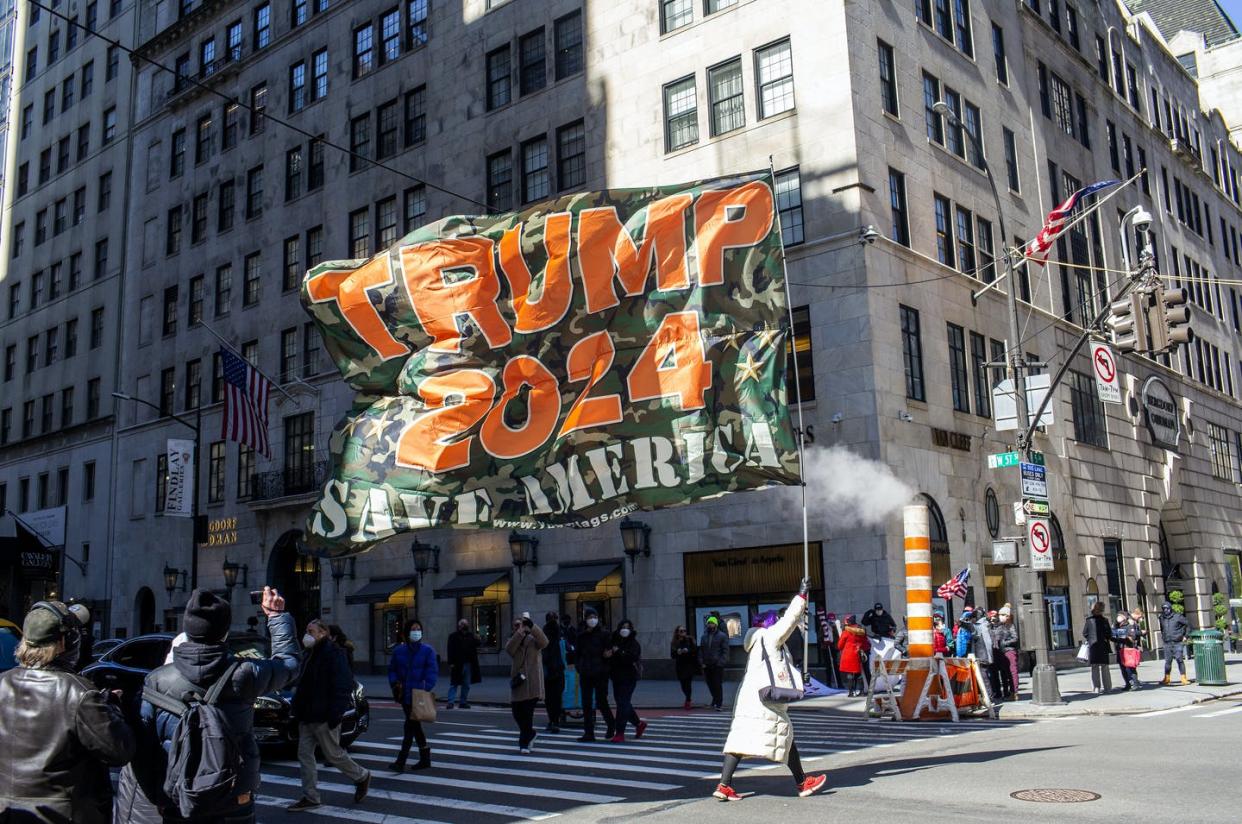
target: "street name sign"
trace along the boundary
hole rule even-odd
[[[995,453],[988,456],[988,464],[990,469],[1005,468],[1019,465],[1022,461],[1020,453],[1016,451],[1011,451],[1002,453]],[[1034,451],[1030,453],[1030,462],[1041,465],[1045,465],[1045,461],[1043,453]]]
[[[1027,542],[1030,553],[1031,569],[1038,571],[1054,570],[1054,562],[1051,550],[1051,532],[1048,519],[1039,518],[1028,519],[1027,528]]]

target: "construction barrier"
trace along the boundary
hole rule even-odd
[[[990,699],[981,668],[972,655],[966,658],[947,658],[937,655],[933,657],[883,659],[874,655],[870,663],[870,678],[866,706],[867,715],[875,720],[887,718],[898,721],[959,719],[961,713],[985,713],[994,718],[996,710]]]

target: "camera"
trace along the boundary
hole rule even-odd
[[[262,604],[263,590],[249,591],[250,604],[257,606]]]

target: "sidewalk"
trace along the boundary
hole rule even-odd
[[[1058,670],[1058,681],[1065,704],[1053,706],[1035,706],[1029,699],[1029,683],[1026,675],[1022,675],[1021,692],[1027,699],[999,704],[999,717],[1003,719],[1041,718],[1086,715],[1121,715],[1173,709],[1229,696],[1242,696],[1242,655],[1225,655],[1228,685],[1220,686],[1201,686],[1194,682],[1184,687],[1179,685],[1157,686],[1163,674],[1163,662],[1146,660],[1140,667],[1139,676],[1144,688],[1127,692],[1118,689],[1122,684],[1119,668],[1113,665],[1110,669],[1114,691],[1097,697],[1092,691],[1089,666]],[[678,682],[669,680],[642,680],[634,695],[634,705],[641,709],[681,709],[684,700]],[[509,699],[508,679],[492,675],[470,689],[470,703],[482,706],[508,705]],[[390,700],[390,690],[385,675],[359,675],[359,679],[372,701]],[[862,712],[864,700],[837,697],[816,699],[815,705]],[[702,678],[695,680],[693,696],[697,708],[708,703],[709,696]],[[738,687],[737,681],[726,681],[724,688],[727,710]],[[448,685],[446,676],[434,691],[441,702],[447,694]],[[1194,678],[1194,664],[1187,661],[1188,676]],[[1178,671],[1174,665],[1174,682]]]

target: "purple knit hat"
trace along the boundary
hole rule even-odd
[[[775,610],[770,610],[756,616],[752,621],[752,627],[767,628],[773,626],[779,619],[779,613]]]

